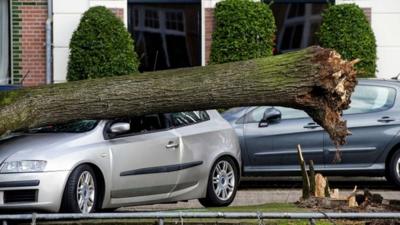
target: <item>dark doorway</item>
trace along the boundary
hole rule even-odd
[[[150,3],[145,1],[128,1],[128,29],[135,41],[135,47],[141,62],[139,71],[150,71],[186,67],[197,66],[201,65],[201,18],[200,1],[184,1],[180,2],[176,1],[172,3],[168,1],[157,0]]]
[[[271,6],[275,19],[277,28],[277,36],[276,43],[277,53],[281,53],[301,49],[309,46],[318,44],[316,33],[318,32],[322,21],[322,13],[329,5],[331,1],[320,1],[316,0],[302,1],[279,0],[274,2]]]

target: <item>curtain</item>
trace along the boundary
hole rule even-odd
[[[8,84],[9,78],[9,7],[8,0],[0,0],[0,85],[3,84]]]

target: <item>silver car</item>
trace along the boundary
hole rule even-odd
[[[205,206],[225,206],[230,204],[234,199],[239,181],[241,169],[239,142],[231,125],[222,118],[216,110],[146,115],[144,116],[111,120],[83,120],[61,125],[43,127],[12,135],[0,141],[0,210],[21,209],[86,213],[127,206],[197,199]]]

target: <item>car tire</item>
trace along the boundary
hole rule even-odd
[[[98,189],[97,182],[94,170],[88,165],[84,164],[77,167],[73,171],[69,177],[65,188],[62,203],[61,211],[65,212],[74,213],[90,213],[95,212],[97,204],[98,194]]]
[[[389,174],[389,181],[396,185],[396,186],[400,187],[400,149],[393,154],[390,160],[389,167],[388,176]]]
[[[208,180],[207,189],[207,193],[205,198],[199,199],[199,202],[205,207],[218,207],[227,206],[231,204],[234,199],[236,194],[239,181],[239,172],[237,167],[234,161],[229,157],[222,157],[215,162],[212,167]]]

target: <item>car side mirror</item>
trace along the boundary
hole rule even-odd
[[[261,121],[259,123],[259,127],[266,127],[270,125],[268,124],[274,123],[278,123],[281,119],[281,113],[278,109],[274,108],[270,108],[266,109],[263,115],[263,117]]]
[[[111,133],[118,134],[124,133],[130,131],[130,123],[122,122],[118,122],[111,125],[110,130]]]

